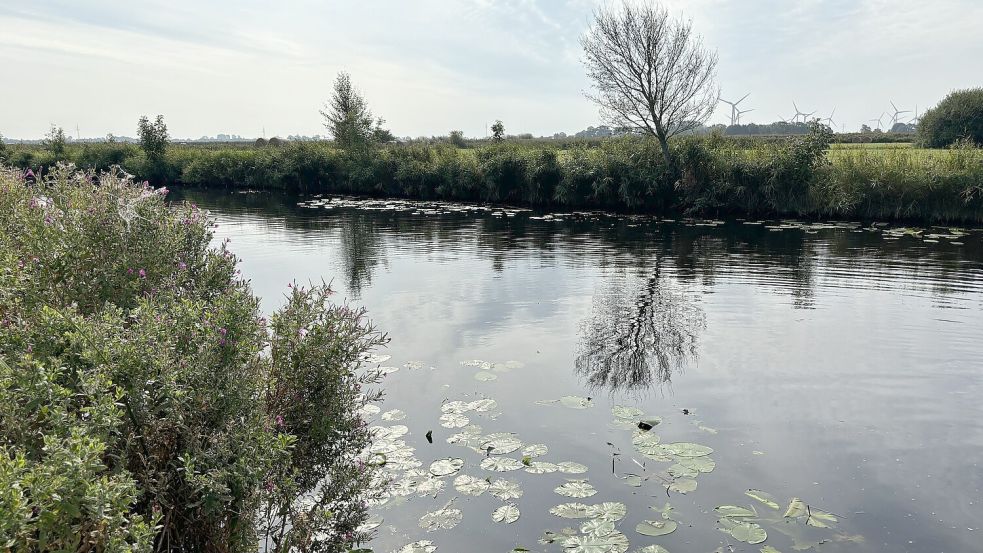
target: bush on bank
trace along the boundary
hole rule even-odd
[[[831,160],[828,148],[833,135],[817,124],[811,134],[770,141],[716,136],[681,138],[672,144],[678,172],[669,169],[650,140],[629,137],[579,144],[560,150],[547,145],[508,141],[465,149],[442,143],[399,145],[349,152],[325,143],[294,143],[279,147],[170,147],[162,162],[152,165],[136,147],[104,144],[70,148],[62,157],[100,171],[117,164],[131,173],[189,185],[232,188],[277,188],[320,192],[519,204],[548,209],[593,209],[690,215],[787,216],[904,218],[927,221],[982,221],[980,187],[983,182],[983,150],[961,145],[928,157],[918,150],[840,150]],[[50,151],[12,147],[11,162],[20,167],[43,167],[58,160]]]
[[[224,247],[211,249],[208,217],[193,205],[167,206],[164,189],[153,189],[112,173],[98,178],[63,165],[36,182],[16,170],[0,169],[0,405],[0,549],[8,551],[254,551],[261,542],[272,551],[346,551],[360,536],[372,471],[358,457],[371,437],[357,410],[377,397],[366,389],[376,377],[360,367],[360,356],[384,340],[366,321],[363,312],[330,302],[327,286],[291,287],[286,304],[266,322],[246,281],[238,275],[236,258]]]

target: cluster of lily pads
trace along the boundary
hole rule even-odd
[[[461,455],[421,462],[414,448],[405,442],[409,427],[395,423],[406,417],[399,408],[383,412],[378,406],[365,407],[363,416],[378,417],[380,424],[370,427],[375,439],[364,455],[365,462],[376,467],[376,489],[368,501],[375,509],[397,507],[412,496],[436,498],[453,487],[455,495],[418,519],[418,527],[427,533],[451,530],[464,520],[464,513],[457,503],[460,497],[494,496],[501,503],[485,515],[493,524],[510,525],[521,518],[520,501],[524,494],[521,483],[506,474],[521,472],[534,475],[557,474],[563,477],[552,490],[561,499],[548,512],[561,520],[580,521],[575,527],[545,531],[538,543],[561,548],[566,553],[627,553],[632,542],[619,525],[629,513],[625,502],[591,500],[600,493],[586,476],[589,467],[576,461],[549,459],[549,445],[525,442],[513,432],[487,432],[479,422],[492,421],[499,415],[497,400],[479,394],[470,398],[444,400],[436,423],[452,432],[445,441],[468,451]],[[716,468],[712,447],[692,442],[663,442],[656,430],[663,420],[632,406],[617,405],[611,408],[612,428],[630,431],[633,453],[623,454],[612,443],[612,471],[629,486],[641,487],[648,482],[657,483],[665,494],[686,494],[696,491],[699,476],[710,473]],[[746,494],[759,505],[719,505],[713,511],[718,529],[737,541],[756,546],[767,541],[769,529],[791,536],[796,550],[810,549],[830,540],[858,540],[854,535],[815,536],[808,532],[834,527],[839,517],[793,497],[782,515],[778,502],[768,493],[751,489]],[[651,539],[669,535],[681,526],[668,502],[663,507],[651,507],[654,514],[635,524],[634,533]],[[592,409],[596,403],[589,397],[565,396],[535,403],[578,410]],[[471,359],[460,364],[494,374],[522,366],[519,362],[493,363]],[[393,553],[434,553],[438,546],[431,540],[418,540],[396,549]],[[370,532],[384,523],[380,516],[373,515],[360,530]],[[635,553],[669,553],[663,545],[647,544]],[[617,460],[630,456],[634,472],[617,470]],[[698,420],[695,424],[702,432],[717,433]],[[388,361],[388,356],[377,356],[365,361],[379,363]],[[759,549],[763,553],[774,553],[778,550],[766,544]],[[513,551],[529,551],[519,546]]]

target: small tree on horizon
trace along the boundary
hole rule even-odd
[[[148,160],[153,164],[157,164],[163,161],[169,139],[168,131],[162,115],[157,115],[153,122],[145,115],[138,120],[138,133],[140,145]]]
[[[385,121],[381,118],[375,119],[372,114],[365,99],[352,83],[348,72],[340,72],[335,80],[332,98],[320,111],[324,121],[324,125],[338,145],[345,149],[356,149],[370,146],[375,143],[390,143],[394,138],[391,132],[381,126]]]
[[[56,156],[60,157],[64,154],[67,142],[67,138],[63,128],[53,125],[52,124],[42,144]]]
[[[501,120],[497,120],[491,127],[492,135],[492,139],[497,142],[502,142],[505,138],[505,129],[504,125]]]
[[[616,127],[622,127],[654,137],[659,141],[667,165],[673,165],[668,142],[672,137],[699,127],[712,115],[719,98],[719,90],[716,85],[717,53],[704,48],[701,37],[693,32],[692,21],[672,18],[667,9],[658,4],[637,4],[624,0],[620,5],[599,8],[595,13],[594,22],[581,39],[586,70],[595,90],[586,96],[600,106],[602,117]]]

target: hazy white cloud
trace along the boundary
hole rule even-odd
[[[187,0],[127,2],[119,0],[37,0],[17,6],[0,6],[0,61],[6,84],[0,108],[0,132],[12,137],[38,137],[51,122],[93,137],[107,133],[132,134],[138,115],[164,113],[174,136],[191,137],[222,132],[257,136],[265,126],[268,135],[322,133],[317,109],[327,96],[336,72],[346,69],[397,135],[442,134],[457,127],[470,135],[484,134],[486,123],[502,118],[510,132],[571,132],[598,123],[596,111],[581,94],[588,85],[580,63],[579,39],[597,2],[590,0],[500,0],[327,2],[300,0],[273,3],[256,0],[193,2]],[[928,107],[953,88],[976,85],[983,70],[983,44],[975,27],[983,20],[983,3],[967,0],[784,1],[669,0],[667,6],[691,18],[708,43],[720,51],[720,79],[725,97],[752,94],[742,107],[754,108],[750,119],[765,122],[791,113],[793,99],[804,109],[828,113],[835,105],[838,119],[852,128],[882,112],[892,100],[908,109]],[[714,120],[725,121],[723,108]]]

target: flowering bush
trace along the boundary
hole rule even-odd
[[[259,542],[276,551],[345,551],[362,536],[357,529],[366,517],[363,500],[372,475],[356,458],[370,437],[357,412],[378,395],[367,390],[377,376],[359,366],[362,355],[385,340],[366,321],[362,311],[329,302],[329,287],[292,288],[285,305],[267,324],[246,281],[238,276],[236,257],[224,246],[212,250],[208,216],[193,205],[168,206],[165,189],[156,190],[113,173],[96,178],[63,165],[35,183],[10,170],[0,170],[0,406],[0,549],[14,551],[255,550]]]

